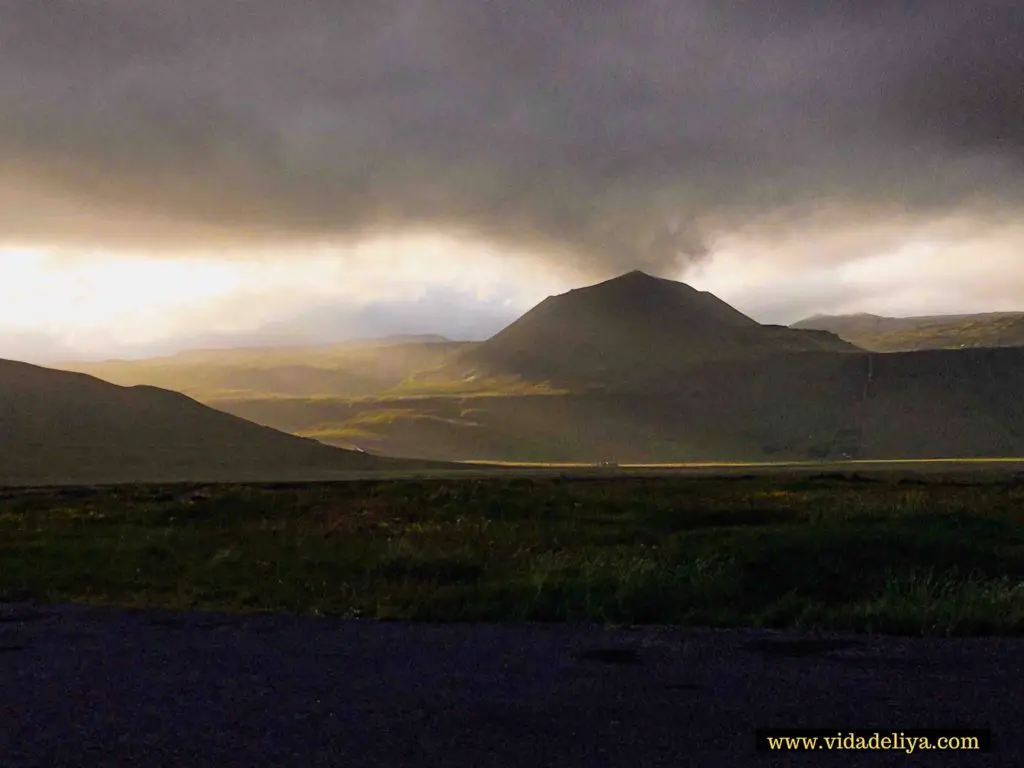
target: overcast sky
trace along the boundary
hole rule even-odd
[[[1019,0],[706,0],[517,0],[301,0],[0,0],[0,356],[39,361],[152,353],[186,346],[320,341],[397,332],[434,332],[466,338],[484,338],[546,295],[637,268],[709,289],[761,321],[788,322],[816,312],[872,311],[896,315],[1024,308],[1024,20]]]

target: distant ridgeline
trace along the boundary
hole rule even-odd
[[[79,365],[75,368],[124,384],[150,383],[180,389],[214,407],[264,425],[342,447],[366,449],[378,454],[453,460],[648,462],[1024,456],[1024,348],[974,348],[967,335],[947,349],[881,354],[864,350],[885,347],[874,336],[826,318],[813,318],[791,327],[759,324],[709,293],[638,271],[547,299],[484,343],[417,337],[391,343],[242,351],[154,360]],[[982,316],[1008,340],[1021,315]],[[900,333],[935,333],[935,318],[917,318]],[[860,316],[858,329],[887,329],[886,319]],[[980,340],[979,320],[960,319]]]
[[[911,351],[930,349],[955,349],[985,347],[1024,346],[1024,312],[892,318],[868,314],[842,315],[815,315],[791,326],[800,329],[814,329],[828,331],[866,350],[882,352]]]

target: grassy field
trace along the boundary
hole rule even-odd
[[[202,486],[132,486],[0,490],[0,599],[256,611],[275,610],[383,619],[592,621],[626,623],[823,628],[905,634],[1023,634],[1024,619],[1024,486],[1009,482],[831,475],[710,477],[595,475],[591,477],[531,476],[371,480],[326,484]]]

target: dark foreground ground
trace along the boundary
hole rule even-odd
[[[590,625],[445,625],[264,615],[255,616],[6,604],[0,610],[0,762],[5,766],[467,766],[618,766],[869,765],[1018,766],[1024,764],[1024,697],[1020,697],[1024,644],[1020,639],[904,639],[847,635],[810,635],[768,630],[604,629]],[[755,727],[816,727],[841,730],[860,727],[891,731],[927,727],[980,727],[994,730],[992,753],[821,752],[775,756],[755,752]]]
[[[370,478],[346,483],[0,489],[0,766],[465,766],[1024,765],[1022,670],[1024,663],[1024,494],[1020,464],[823,468],[819,467],[563,474],[562,470],[446,478]],[[759,754],[755,750],[756,727],[903,730],[932,727],[991,728],[993,752]],[[608,623],[651,625],[641,629],[604,629]]]

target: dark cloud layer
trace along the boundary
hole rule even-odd
[[[913,219],[962,209],[1004,215],[1020,206],[1024,173],[1024,20],[1017,0],[897,2],[824,0],[669,0],[513,2],[509,0],[244,1],[0,0],[0,241],[164,250],[324,242],[413,228],[443,230],[548,253],[596,275],[637,267],[665,273],[705,255],[715,235],[770,221],[798,227],[820,207],[838,208],[849,223],[882,217]]]

